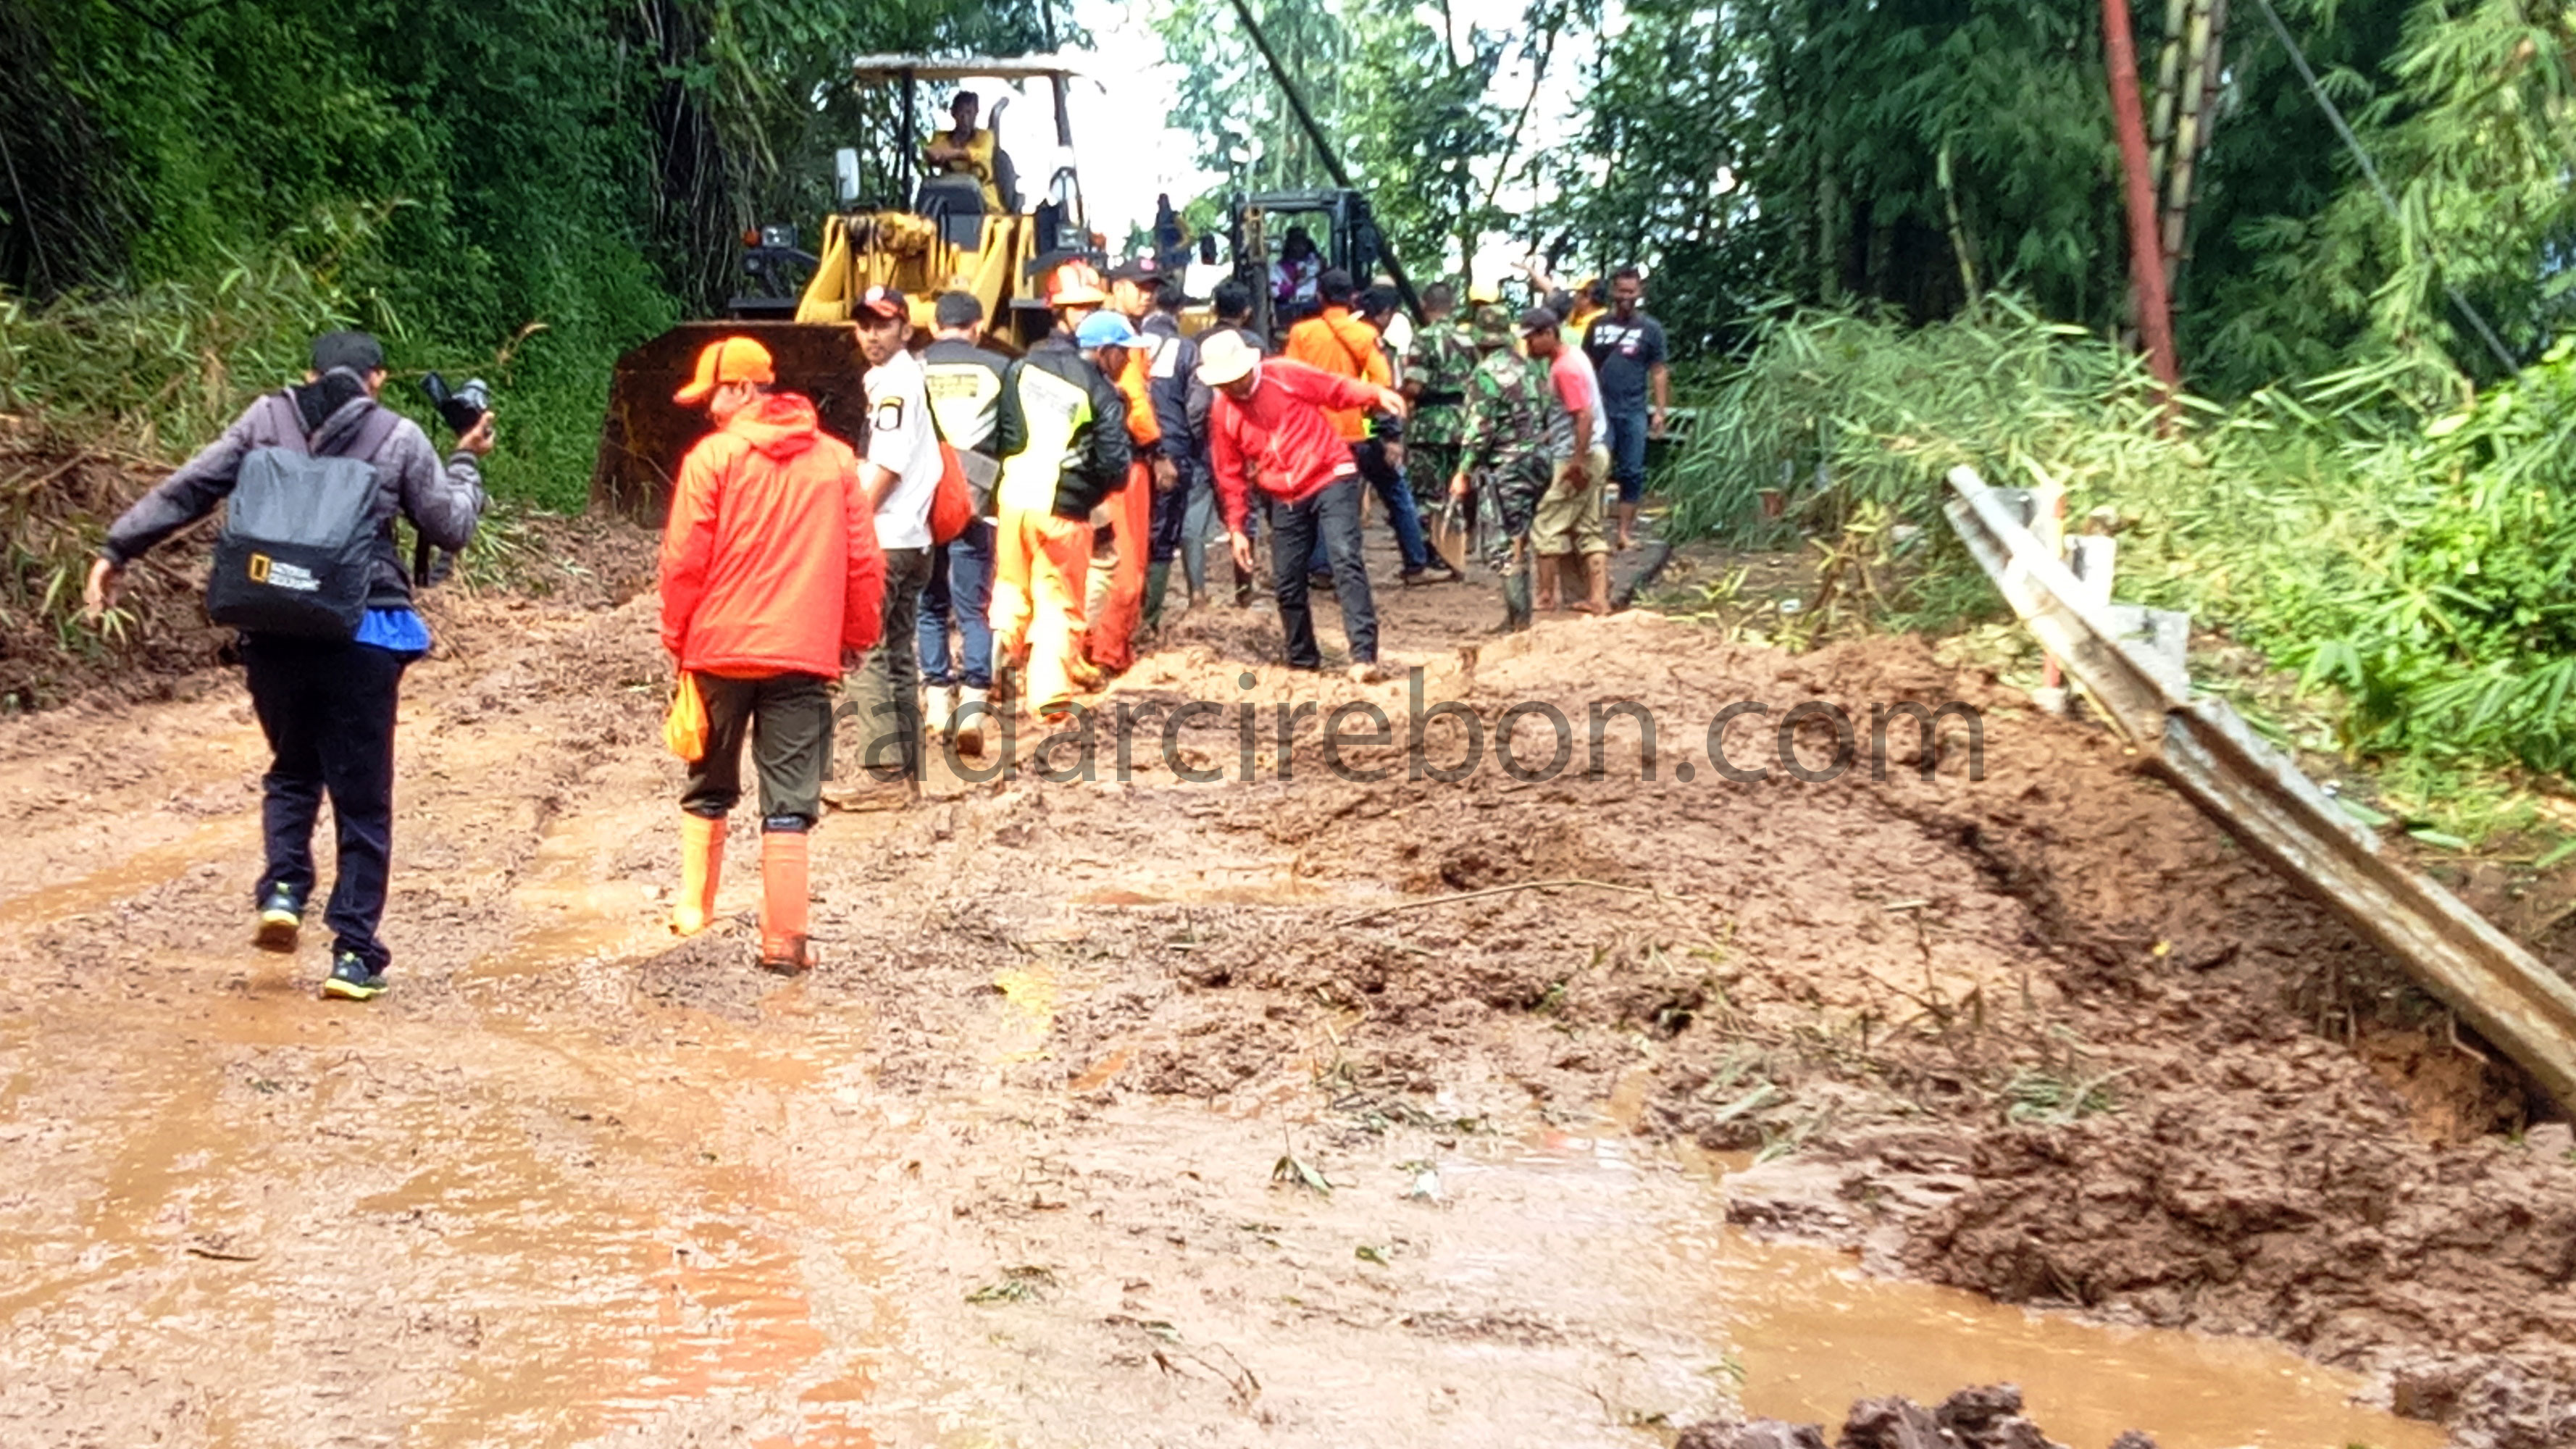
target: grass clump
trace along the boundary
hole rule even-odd
[[[2092,521],[2118,533],[2121,597],[2184,610],[2297,678],[2302,698],[2327,704],[2328,744],[2436,791],[2454,770],[2515,769],[2561,776],[2576,764],[2576,529],[2566,490],[2576,451],[2576,349],[2565,343],[2486,394],[2422,392],[2422,372],[2404,360],[2259,393],[2229,405],[2186,396],[2170,429],[2140,360],[2111,342],[1998,299],[1982,314],[1913,330],[1874,316],[1806,312],[1771,318],[1746,362],[1703,399],[1705,423],[1671,474],[1678,529],[1755,545],[1809,533],[1828,557],[1901,531],[1911,550],[1899,584],[1868,591],[1874,617],[1897,627],[1951,627],[2000,605],[1941,517],[1945,472],[1964,463],[1998,486],[2063,486],[2072,529]]]

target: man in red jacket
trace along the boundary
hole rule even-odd
[[[682,935],[704,930],[713,916],[727,815],[742,794],[741,755],[749,733],[761,796],[763,897],[760,963],[766,969],[791,974],[809,969],[807,832],[819,817],[831,743],[831,684],[879,640],[885,569],[852,449],[821,430],[809,400],[777,391],[770,354],[751,338],[727,337],[701,351],[693,380],[674,395],[678,404],[705,407],[716,430],[691,448],[680,469],[660,554],[663,643],[680,669],[694,675],[708,715],[706,748],[690,768],[682,802],[683,882],[671,926]]]
[[[1309,604],[1308,558],[1319,534],[1329,557],[1357,681],[1379,679],[1377,621],[1361,549],[1358,470],[1333,416],[1335,410],[1361,409],[1403,417],[1405,400],[1390,388],[1328,373],[1291,359],[1264,359],[1240,335],[1220,329],[1206,335],[1198,375],[1213,391],[1208,426],[1211,461],[1236,564],[1248,570],[1252,561],[1247,480],[1271,501],[1273,581],[1291,667],[1310,671],[1322,667]]]

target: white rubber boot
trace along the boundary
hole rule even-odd
[[[924,736],[925,740],[937,740],[946,738],[955,704],[955,686],[929,685],[924,687],[924,701],[922,711]]]

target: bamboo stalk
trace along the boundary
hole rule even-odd
[[[2163,42],[2160,52],[2154,114],[2150,130],[2151,168],[2160,190],[2170,173],[2171,149],[2177,114],[2182,107],[2181,90],[2191,73],[2183,66],[2183,41],[2188,11],[2200,0],[2167,0]]]
[[[2191,0],[2185,74],[2196,83],[2188,88],[2175,133],[2171,168],[2166,174],[2162,211],[2162,251],[2169,292],[2177,280],[2187,235],[2188,216],[2192,207],[2198,161],[2207,144],[2215,86],[2218,18],[2215,10],[2224,0]]]
[[[1980,309],[1980,291],[1954,182],[1951,143],[1945,138],[1937,154],[1937,179],[1944,198],[1950,240],[1963,285],[1967,308],[1972,315]]]

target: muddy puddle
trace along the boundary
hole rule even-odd
[[[2368,1387],[2362,1377],[2319,1367],[2275,1344],[2170,1331],[2121,1329],[2008,1307],[1961,1291],[1860,1275],[1841,1255],[1822,1249],[1758,1243],[1736,1234],[1721,1236],[1710,1255],[1722,1275],[1716,1290],[1729,1306],[1734,1362],[1741,1365],[1743,1405],[1753,1415],[1834,1425],[1854,1400],[1899,1393],[1928,1402],[1969,1384],[2012,1382],[2023,1388],[2030,1417],[2063,1443],[2089,1449],[2133,1428],[2148,1433],[2162,1449],[2233,1449],[2237,1447],[2437,1449],[2447,1441],[2440,1429],[2356,1404]]]

